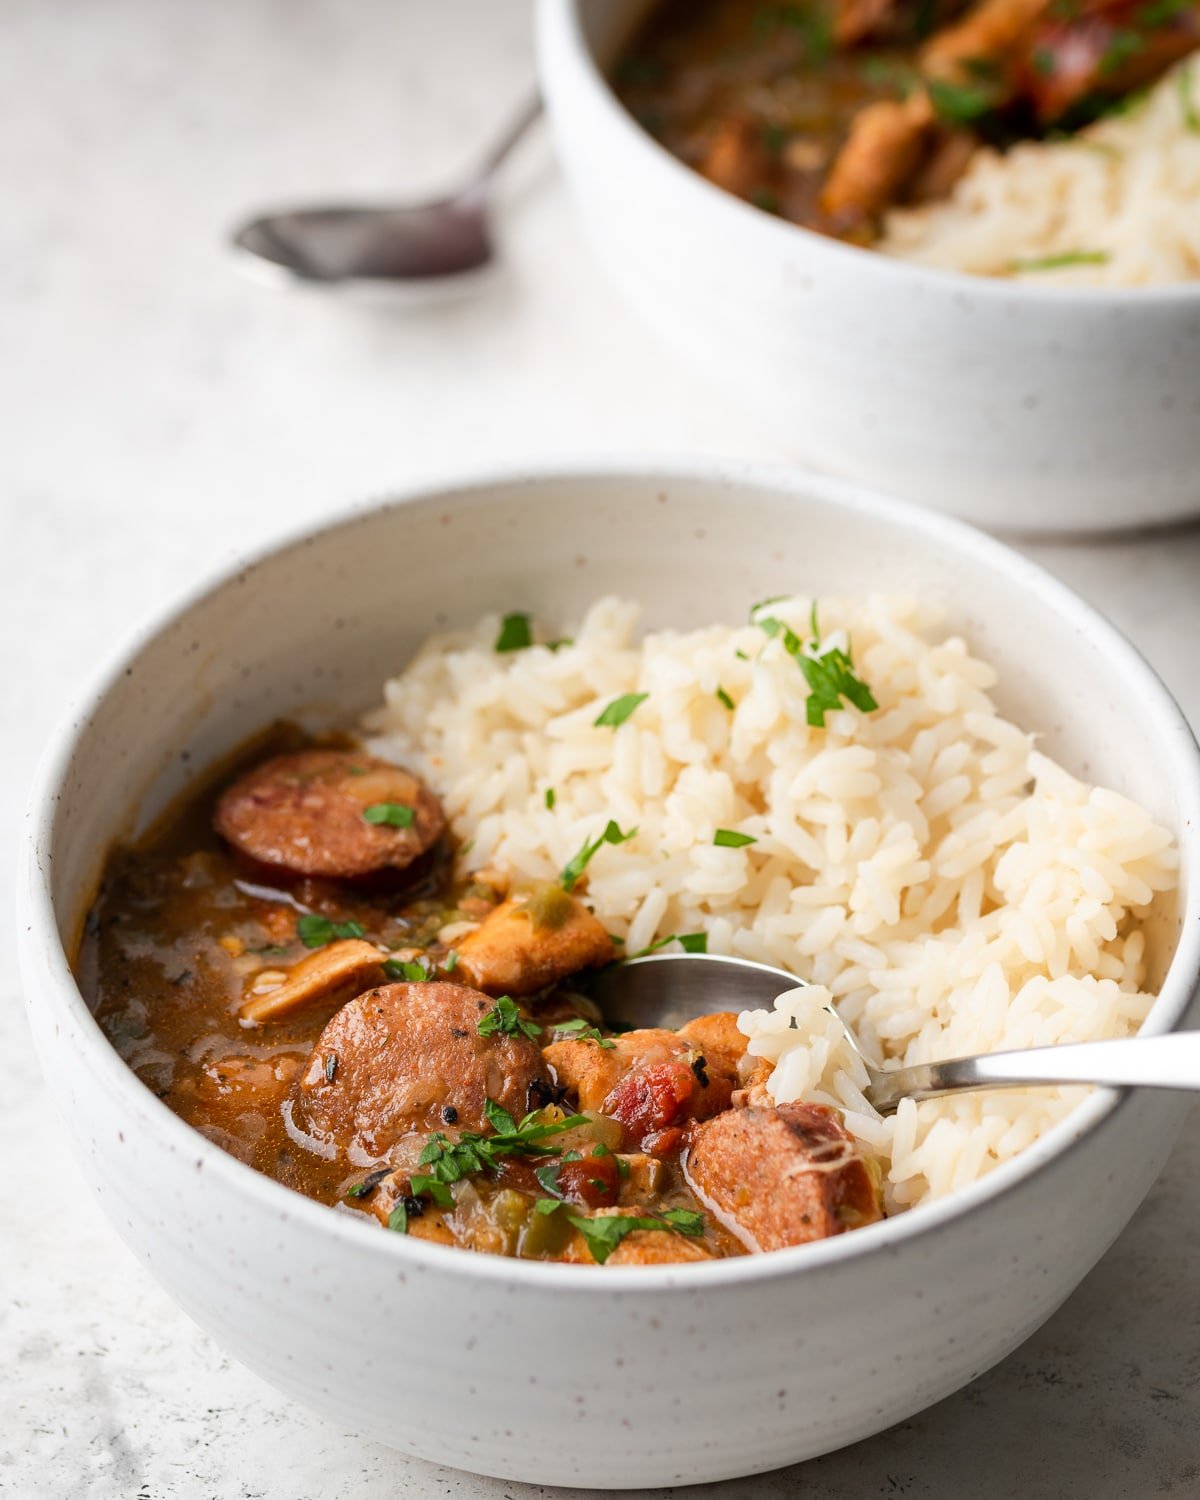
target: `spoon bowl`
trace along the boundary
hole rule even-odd
[[[1082,1084],[1200,1090],[1200,1032],[1174,1033],[1156,1037],[1133,1037],[1000,1052],[892,1068],[877,1068],[862,1053],[849,1027],[845,1035],[865,1066],[870,1081],[863,1094],[880,1115],[893,1114],[904,1099],[923,1100],[963,1091],[1042,1084]],[[633,1028],[665,1027],[675,1029],[696,1018],[717,1011],[770,1006],[779,995],[805,983],[783,969],[726,955],[662,952],[609,965],[593,979],[589,992],[609,1020]]]
[[[438,285],[484,269],[494,258],[489,189],[493,175],[541,112],[537,99],[528,102],[463,186],[441,198],[414,205],[376,206],[347,204],[286,209],[253,217],[233,233],[232,240],[250,274],[276,282],[329,286]]]

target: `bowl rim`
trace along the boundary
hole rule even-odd
[[[659,1294],[675,1288],[692,1292],[822,1270],[873,1255],[892,1255],[907,1241],[975,1213],[1069,1152],[1130,1104],[1133,1090],[1099,1088],[1025,1150],[966,1187],[933,1202],[848,1234],[763,1254],[707,1262],[621,1268],[616,1284],[591,1266],[511,1259],[379,1232],[377,1224],[309,1199],[231,1156],[182,1120],[147,1088],[113,1048],[82,997],[59,933],[51,887],[52,850],[60,799],[80,739],[110,692],[148,647],[201,602],[284,555],[319,544],[324,537],[409,507],[434,508],[449,502],[490,503],[489,492],[579,485],[582,505],[588,481],[654,485],[721,484],[816,501],[862,519],[899,523],[926,543],[988,567],[1014,588],[1037,591],[1071,627],[1102,643],[1106,655],[1120,663],[1151,729],[1165,740],[1180,808],[1178,843],[1190,876],[1177,943],[1164,983],[1141,1030],[1151,1036],[1176,1028],[1200,988],[1200,750],[1185,717],[1153,668],[1117,628],[1066,585],[1012,548],[955,518],[886,496],[850,481],[779,463],[648,454],[479,465],[325,511],[319,518],[289,526],[211,569],[129,631],[85,682],[42,753],[26,814],[18,897],[18,932],[25,1001],[32,1008],[51,984],[63,1027],[58,1044],[80,1046],[88,1053],[91,1077],[183,1156],[191,1155],[230,1189],[359,1253],[377,1252],[429,1270],[544,1291],[587,1288],[594,1294]]]
[[[910,279],[959,298],[971,293],[996,304],[1027,303],[1090,311],[1138,306],[1169,307],[1200,302],[1200,281],[1154,286],[1053,286],[1007,280],[944,267],[928,266],[836,240],[766,212],[715,185],[673,155],[640,126],[619,99],[585,38],[580,13],[584,0],[537,0],[536,25],[538,68],[552,123],[559,128],[553,88],[543,81],[563,70],[563,91],[579,95],[606,124],[615,150],[654,162],[666,186],[691,197],[698,206],[708,203],[710,212],[736,215],[747,234],[757,233],[772,250],[783,254],[802,245],[818,263],[823,261],[849,275],[857,270],[896,293]]]

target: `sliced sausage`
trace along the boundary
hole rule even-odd
[[[825,1238],[878,1220],[882,1215],[876,1182],[854,1142],[831,1108],[816,1105],[788,1104],[773,1108],[753,1107],[730,1110],[695,1127],[684,1164],[687,1177],[702,1199],[736,1221],[747,1243],[753,1250],[767,1251]]]
[[[544,989],[585,968],[603,966],[615,957],[611,939],[599,920],[577,899],[556,885],[543,885],[520,893],[496,907],[476,930],[456,944],[459,971],[472,985],[494,995],[525,996]]]
[[[293,1119],[308,1134],[343,1151],[355,1149],[377,1159],[407,1132],[447,1128],[480,1130],[486,1127],[485,1100],[492,1099],[517,1119],[524,1114],[531,1084],[549,1085],[548,1074],[537,1045],[522,1035],[478,1035],[478,1022],[492,1006],[489,997],[457,983],[394,983],[367,992],[342,1007],[323,1030],[295,1092]]]
[[[445,820],[439,801],[420,779],[404,769],[367,755],[350,751],[315,749],[271,758],[237,780],[218,800],[214,821],[217,832],[243,854],[262,865],[297,876],[353,879],[404,869],[432,847],[444,830]]]

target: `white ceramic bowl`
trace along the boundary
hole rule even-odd
[[[751,407],[791,454],[840,474],[989,526],[1024,531],[1085,531],[1161,523],[1200,513],[1200,287],[1107,291],[1042,288],[920,268],[801,230],[718,190],[659,146],[622,108],[603,76],[647,0],[540,0],[538,34],[541,77],[557,151],[594,252],[632,304],[693,366],[710,374],[728,399]]]
[[[123,1064],[97,1028],[71,977],[68,958],[110,842],[152,818],[192,775],[278,714],[341,720],[366,707],[429,629],[514,606],[569,620],[593,596],[616,590],[644,600],[651,625],[742,617],[748,601],[783,590],[922,589],[1002,672],[1001,705],[1070,765],[1141,800],[1180,835],[1186,864],[1179,909],[1165,913],[1157,950],[1171,961],[1146,1029],[1161,1032],[1182,1022],[1200,971],[1200,787],[1196,744],[1164,689],[1124,640],[1059,584],[1008,550],[949,520],[789,470],[605,466],[465,483],[366,508],[292,540],[192,595],[123,651],[51,749],[37,791],[22,889],[22,960],[30,1017],[46,1074],[92,1185],[120,1235],[189,1313],[234,1355],[283,1390],[346,1427],[442,1463],[518,1479],[617,1487],[708,1480],[768,1469],[862,1438],[941,1398],[1004,1356],[1055,1310],[1126,1222],[1164,1162],[1186,1105],[1177,1095],[1099,1093],[1037,1146],[956,1198],[831,1241],[764,1256],[700,1265],[619,1270],[511,1262],[406,1239],[302,1198],[223,1153],[176,1118]]]

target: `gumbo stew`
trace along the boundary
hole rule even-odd
[[[586,846],[555,884],[520,884],[498,869],[460,876],[439,799],[419,778],[346,742],[313,743],[285,730],[220,785],[195,790],[141,844],[113,852],[82,940],[77,970],[107,1036],[145,1084],[198,1131],[249,1165],[309,1197],[415,1237],[491,1253],[586,1264],[697,1261],[804,1243],[880,1218],[878,1177],[829,1108],[773,1104],[732,1014],[709,1015],[678,1030],[612,1031],[586,994],[586,972],[616,960],[613,942],[586,904]]]

